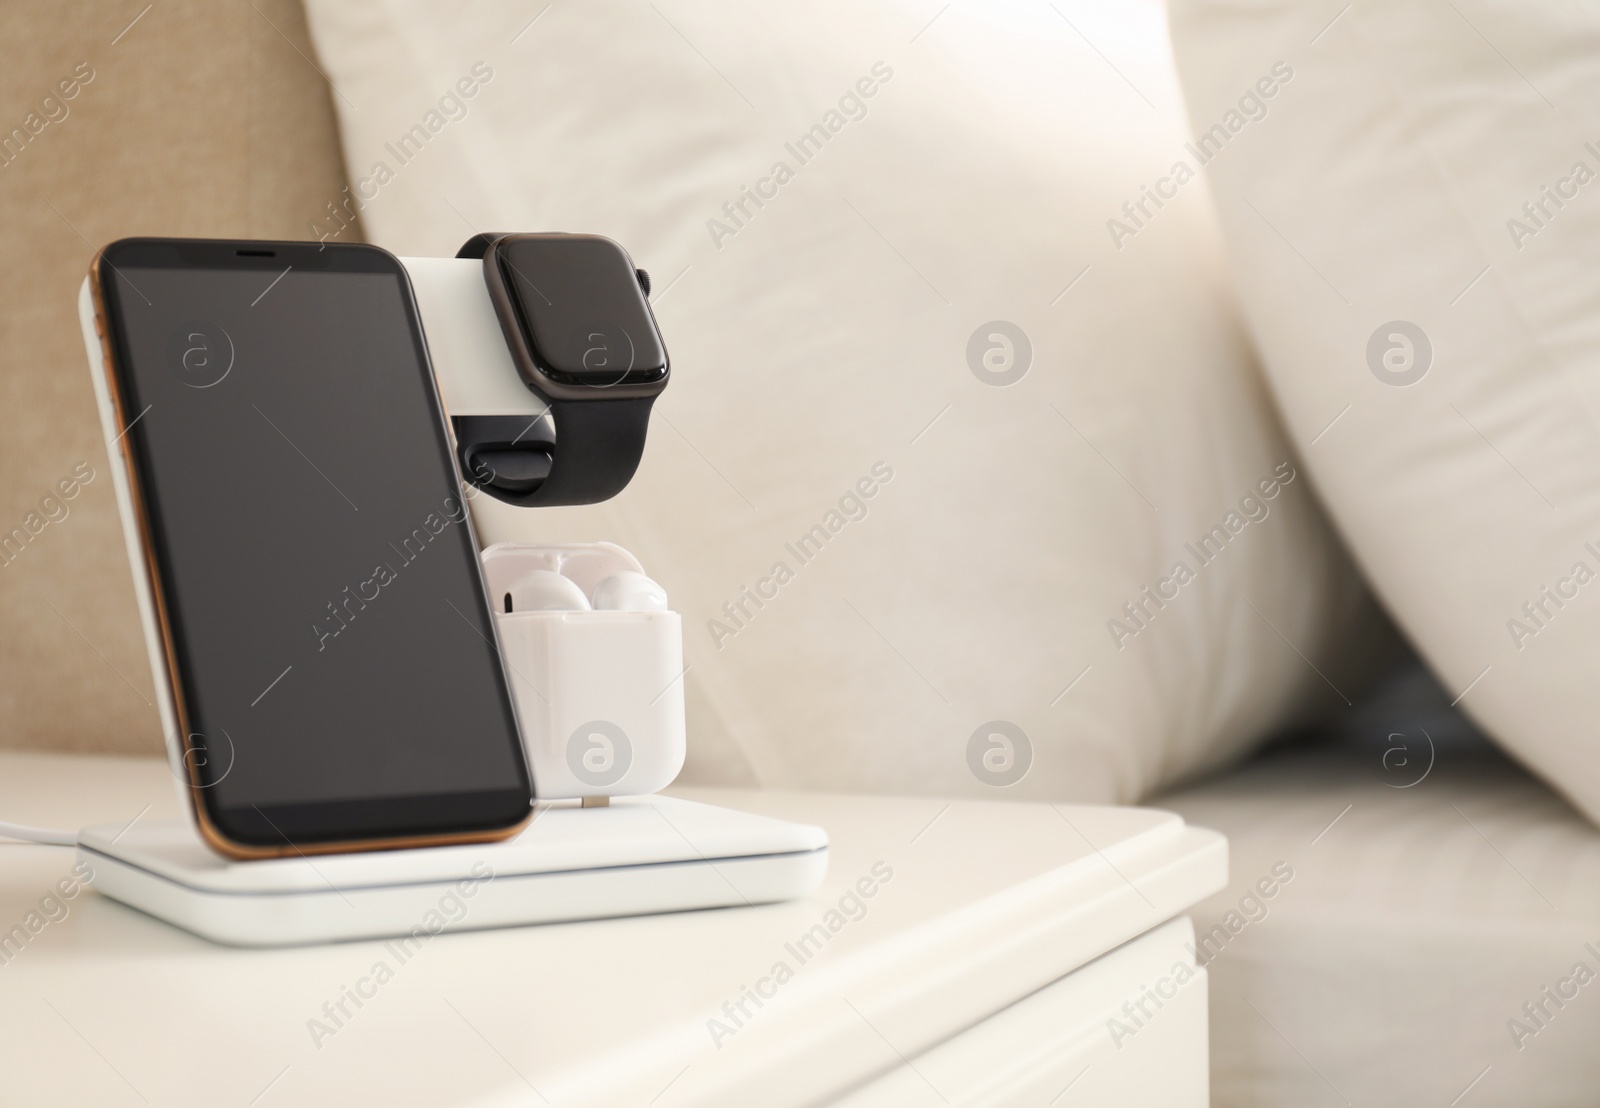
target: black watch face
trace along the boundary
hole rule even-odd
[[[498,243],[496,252],[503,277],[513,296],[537,365],[553,379],[562,383],[600,387],[661,379],[666,370],[666,354],[630,258],[617,243],[600,236],[551,234],[516,236]]]

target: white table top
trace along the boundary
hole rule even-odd
[[[826,827],[832,837],[830,877],[812,898],[787,904],[438,936],[407,956],[377,941],[275,951],[220,948],[89,892],[41,904],[74,865],[68,848],[0,844],[0,931],[43,922],[19,949],[0,952],[0,1084],[17,1103],[122,1105],[507,1104],[798,1104],[815,1102],[887,1070],[1191,906],[1226,882],[1226,845],[1220,836],[1151,810],[676,789],[685,797]],[[59,828],[181,814],[164,762],[0,752],[0,819]],[[797,946],[819,923],[828,938]]]

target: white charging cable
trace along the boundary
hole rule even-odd
[[[9,838],[42,845],[75,846],[77,842],[77,833],[36,827],[0,821],[0,837]]]

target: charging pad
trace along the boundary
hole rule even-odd
[[[79,833],[78,856],[93,871],[89,883],[100,893],[215,942],[244,946],[277,946],[368,938],[425,937],[444,932],[775,902],[805,895],[819,885],[827,870],[828,842],[825,830],[670,797],[617,798],[607,807],[540,805],[536,819],[515,839],[500,843],[233,862],[210,851],[186,821],[154,821],[86,828]]]

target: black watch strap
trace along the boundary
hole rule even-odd
[[[615,496],[630,482],[642,458],[653,397],[635,399],[555,402],[551,404],[556,438],[548,477],[519,503],[529,506],[579,505],[597,503]]]
[[[642,457],[653,398],[603,399],[604,390],[596,388],[596,399],[550,402],[548,413],[554,425],[553,436],[542,416],[529,424],[525,417],[460,416],[452,420],[463,471],[470,483],[502,500],[518,506],[565,506],[597,503],[615,496],[630,482]],[[482,259],[501,232],[476,235],[458,250],[457,258]]]
[[[495,241],[506,236],[510,232],[498,232],[494,233],[478,233],[464,243],[457,253],[455,258],[462,259],[474,259],[481,260],[487,252],[490,245]]]

